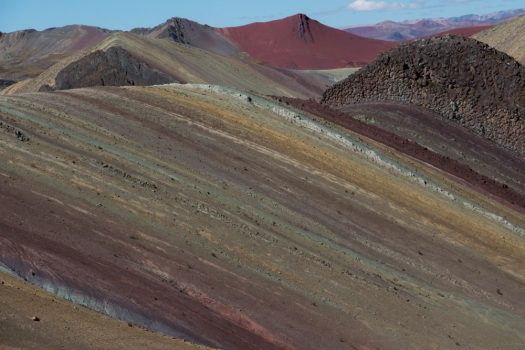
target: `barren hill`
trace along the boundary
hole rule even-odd
[[[2,79],[18,80],[36,76],[57,62],[73,53],[96,44],[101,41],[111,33],[107,30],[95,27],[80,25],[71,25],[63,27],[46,29],[42,31],[31,30],[23,30],[10,33],[0,33],[0,74]]]
[[[302,13],[282,19],[268,22],[254,23],[243,26],[218,29],[219,32],[234,41],[242,51],[246,52],[256,60],[269,65],[286,68],[311,69],[326,69],[346,67],[360,67],[370,62],[380,53],[396,45],[393,43],[360,37],[337,29],[326,26]]]
[[[476,40],[453,36],[446,36],[439,38],[423,39],[397,48],[380,56],[375,62],[327,90],[321,102],[335,106],[376,101],[398,101],[422,106],[437,112],[444,118],[452,120],[478,134],[523,155],[525,154],[525,69],[517,62],[507,55],[492,48]]]
[[[525,301],[523,297],[525,262],[525,215],[515,208],[411,153],[407,154],[402,140],[328,122],[322,114],[318,115],[260,96],[218,86],[175,84],[150,87],[100,87],[0,96],[0,255],[2,264],[29,281],[76,302],[130,322],[198,343],[222,349],[342,349],[502,348],[519,350],[525,339]],[[40,325],[48,328],[51,315],[43,316]],[[115,331],[114,342],[125,333]]]

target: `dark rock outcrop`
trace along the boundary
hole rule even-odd
[[[186,31],[189,30],[193,31],[193,23],[187,20],[179,18],[173,18],[171,22],[167,27],[160,37],[161,38],[169,38],[175,42],[186,44],[191,44],[190,38],[185,35]]]
[[[299,17],[299,27],[298,31],[300,36],[302,40],[308,41],[308,39],[313,42],[313,36],[310,27],[310,18],[304,14],[300,14]]]
[[[192,21],[184,18],[174,17],[155,27],[151,28],[138,28],[131,30],[131,33],[143,36],[154,38],[164,39],[186,45],[190,45],[196,47],[226,56],[236,56],[239,52],[238,48],[222,35],[217,32],[215,28]]]
[[[1,90],[7,87],[16,83],[16,81],[3,79],[0,79],[0,90]]]
[[[104,51],[96,51],[68,65],[57,74],[55,82],[55,88],[59,90],[85,87],[96,86],[115,86],[138,85],[151,85],[175,82],[175,80],[166,74],[149,67],[146,63],[141,62],[134,57],[127,51],[119,47],[112,47]]]
[[[379,56],[376,61],[325,91],[321,102],[336,107],[360,102],[397,101],[418,105],[433,110],[444,118],[449,119],[494,142],[525,156],[525,68],[509,56],[473,39],[453,36],[445,36],[440,38],[423,39],[399,47]]]

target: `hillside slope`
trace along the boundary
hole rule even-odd
[[[62,59],[73,53],[96,44],[101,41],[111,33],[104,29],[94,27],[79,25],[72,25],[59,28],[51,28],[43,31],[29,30],[25,30],[9,33],[0,33],[0,79],[20,80],[37,76],[45,70]]]
[[[475,40],[456,36],[446,36],[438,38],[418,40],[402,46],[380,56],[375,62],[328,89],[323,95],[323,103],[335,106],[340,106],[365,102],[396,101],[418,105],[437,112],[441,117],[455,122],[484,137],[521,155],[525,155],[525,68],[509,56]]]
[[[308,97],[319,96],[329,82],[329,78],[321,75],[295,73],[291,71],[281,70],[246,62],[240,59],[220,55],[194,47],[173,42],[163,39],[153,39],[129,33],[115,33],[94,47],[75,54],[59,62],[34,79],[26,80],[10,86],[3,90],[3,94],[103,85],[149,85],[169,82],[218,84],[257,92],[263,94]],[[117,50],[119,55],[106,53]]]
[[[525,15],[521,16],[492,28],[474,35],[474,38],[487,44],[513,57],[518,61],[525,65]]]
[[[187,84],[150,87],[104,87],[0,96],[0,199],[0,260],[17,274],[81,304],[143,326],[214,347],[229,349],[349,349],[494,348],[519,349],[525,341],[525,241],[525,215],[519,210],[435,167],[360,131],[333,124],[318,116],[266,98],[216,86]]]
[[[493,26],[473,26],[471,27],[464,27],[452,29],[446,31],[433,34],[430,36],[437,36],[454,35],[466,37],[470,37],[480,32],[490,29]]]
[[[282,19],[268,22],[254,23],[243,26],[217,29],[219,33],[231,39],[242,50],[258,61],[268,65],[285,68],[302,69],[328,69],[348,67],[360,67],[369,63],[380,53],[385,51],[394,46],[392,43],[364,38],[333,28],[324,25],[302,14],[299,14]]]
[[[22,281],[0,271],[0,328],[0,347],[7,350],[18,349],[36,349],[45,350],[68,349],[103,350],[140,350],[146,348],[156,350],[205,350],[209,348],[192,344],[181,340],[159,335],[98,313],[92,311],[44,291],[37,287]],[[38,320],[32,320],[35,316]]]

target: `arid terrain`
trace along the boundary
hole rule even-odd
[[[523,309],[521,305],[524,218],[521,211],[435,168],[380,143],[274,101],[228,89],[209,86],[171,85],[166,87],[82,89],[65,92],[27,94],[1,98],[1,113],[4,123],[2,162],[2,219],[1,254],[4,264],[30,281],[97,310],[109,308],[113,316],[198,343],[220,348],[346,348],[348,343],[361,348],[418,348],[423,344],[445,347],[458,343],[480,348],[506,339],[508,346],[521,342]],[[434,323],[450,325],[445,328],[434,327]]]
[[[522,349],[525,342],[525,168],[524,148],[525,70],[515,58],[474,39],[449,34],[399,44],[363,38],[326,26],[302,14],[280,20],[237,27],[216,28],[174,17],[157,26],[118,32],[94,28],[89,40],[77,33],[82,26],[29,32],[23,40],[10,33],[0,36],[0,49],[10,47],[9,57],[19,57],[16,65],[0,54],[0,303],[0,349],[360,349]],[[58,48],[31,51],[41,37],[56,42]],[[263,50],[274,37],[273,50]],[[19,58],[36,51],[30,60]]]
[[[475,35],[474,38],[480,41],[484,42],[493,47],[508,54],[513,57],[518,61],[523,64],[525,63],[525,14],[509,21]]]
[[[170,349],[193,350],[204,350],[208,347],[195,345],[172,337],[162,336],[156,333],[139,328],[131,323],[119,321],[64,300],[7,274],[0,272],[0,340],[1,348],[6,350],[25,349],[101,349],[108,349],[123,350],[133,348],[146,348],[158,350]]]

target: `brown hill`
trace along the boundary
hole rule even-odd
[[[254,23],[243,26],[218,29],[218,32],[235,42],[241,50],[247,53],[255,59],[268,65],[285,68],[310,69],[327,69],[347,67],[359,67],[368,64],[380,53],[392,48],[396,43],[364,38],[333,28],[324,25],[302,13],[282,19],[268,22]]]
[[[422,39],[399,47],[380,56],[375,62],[327,90],[323,95],[322,103],[336,106],[377,101],[399,101],[422,106],[435,111],[444,118],[449,119],[491,140],[520,154],[525,156],[525,69],[509,56],[475,40],[454,36],[445,36],[440,38]]]
[[[509,21],[475,35],[474,38],[510,55],[523,64],[525,63],[525,14]]]
[[[52,28],[41,31],[37,31],[32,29],[13,32],[0,35],[0,78],[10,80],[20,80],[36,76],[57,62],[71,54],[78,51],[91,46],[101,41],[109,35],[109,31],[101,28],[79,25],[72,25],[59,28]]]

